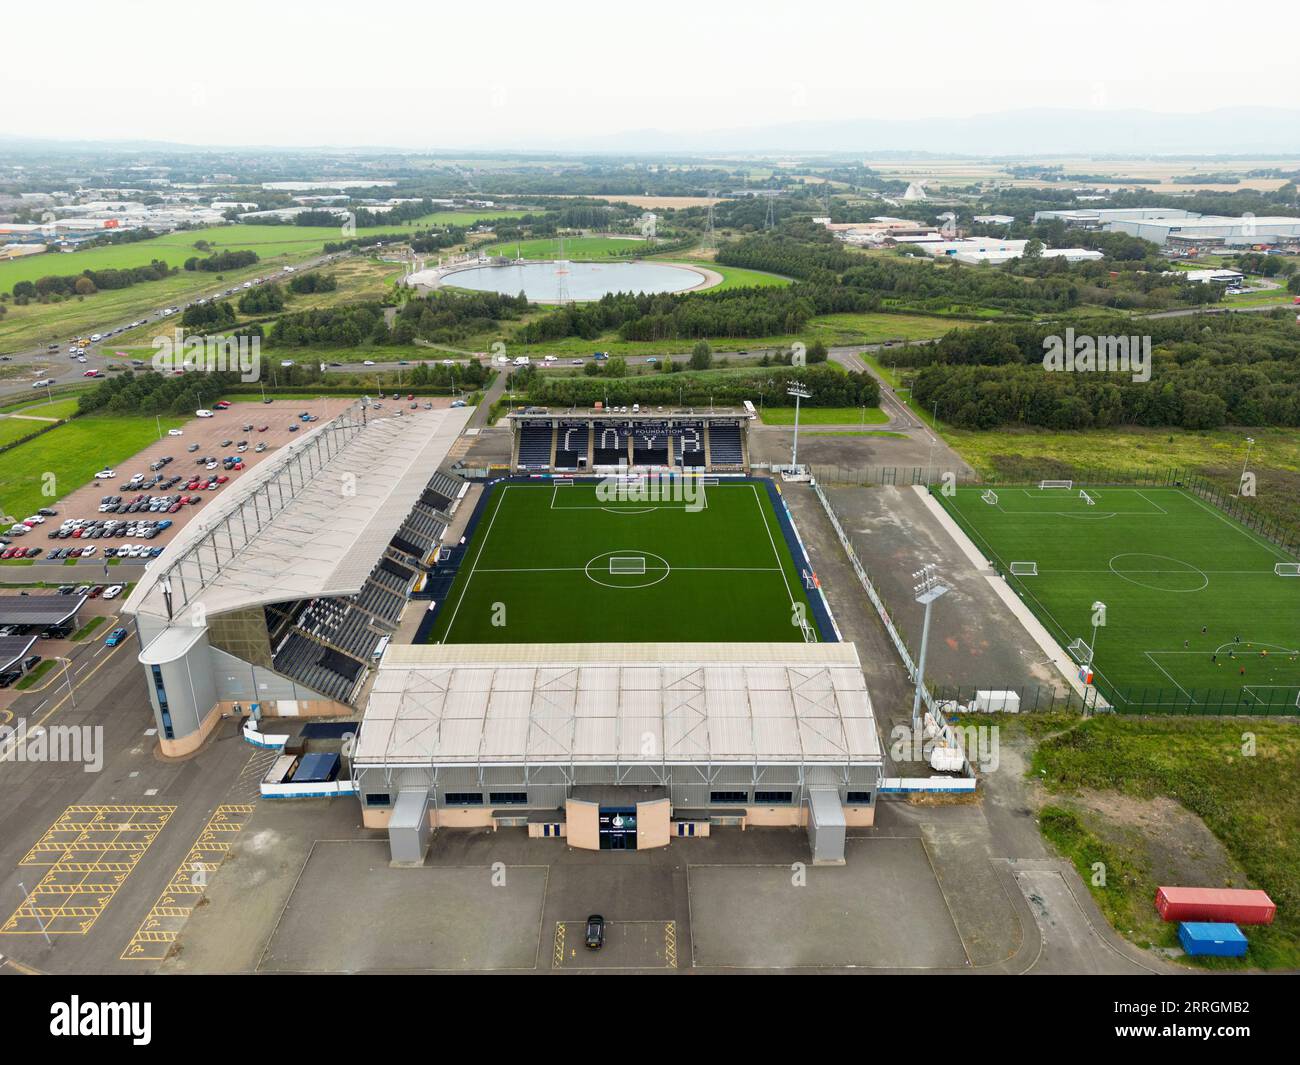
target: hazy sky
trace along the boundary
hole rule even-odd
[[[1293,63],[1267,46],[1293,32],[1296,6],[1267,0],[1235,8],[1217,1],[951,2],[704,3],[700,0],[449,3],[436,0],[292,4],[266,0],[126,0],[108,4],[67,0],[58,4],[11,4],[4,11],[5,58],[0,64],[0,134],[95,139],[141,138],[205,144],[390,145],[423,148],[543,144],[638,129],[695,132],[807,120],[957,116],[1029,107],[1132,108],[1187,112],[1239,104],[1300,108],[1300,82]]]

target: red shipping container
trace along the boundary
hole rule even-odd
[[[1155,905],[1164,921],[1225,922],[1248,925],[1271,924],[1276,912],[1276,905],[1264,891],[1255,889],[1225,889],[1178,887],[1159,887],[1155,897]]]

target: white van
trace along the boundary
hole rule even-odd
[[[198,409],[195,413],[198,418],[211,418],[214,416],[213,411],[206,409]]]
[[[516,356],[514,360],[514,366],[526,366],[530,364],[530,358],[526,355]]]

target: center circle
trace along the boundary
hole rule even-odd
[[[1133,584],[1153,590],[1175,592],[1197,592],[1209,585],[1208,576],[1198,568],[1180,560],[1167,556],[1145,553],[1123,553],[1112,557],[1108,564],[1112,573]]]
[[[672,569],[662,556],[639,549],[621,549],[594,556],[583,569],[588,579],[601,586],[620,590],[650,587],[665,580]],[[643,559],[644,567],[643,572],[621,573],[611,572],[611,559]]]

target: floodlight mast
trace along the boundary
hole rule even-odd
[[[787,388],[787,395],[794,397],[796,401],[796,409],[792,453],[792,466],[797,466],[797,453],[799,426],[800,404],[801,400],[811,398],[811,393],[798,384]]]
[[[914,736],[922,735],[921,705],[924,681],[924,675],[932,606],[935,601],[947,593],[949,589],[938,573],[935,564],[927,564],[913,574],[915,600],[925,608],[921,646],[916,668],[916,684],[912,714]]]

